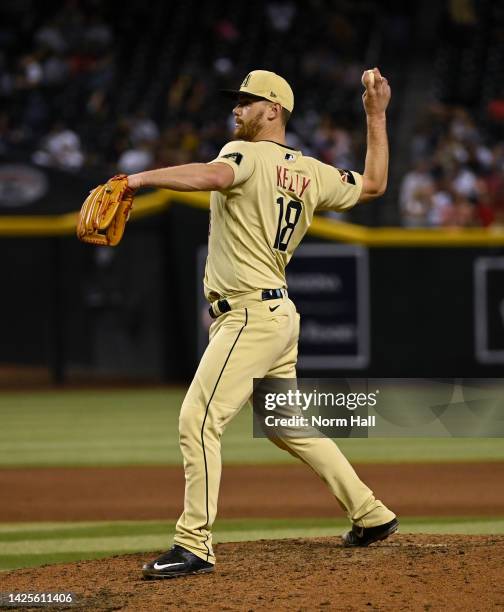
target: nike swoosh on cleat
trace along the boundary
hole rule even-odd
[[[271,313],[272,312],[276,310],[276,309],[280,307],[280,305],[276,305],[278,306],[272,307],[270,305],[269,309]]]
[[[184,565],[184,562],[173,563],[163,564],[161,565],[156,562],[155,562],[153,567],[157,570],[161,570],[170,567],[180,565]]]

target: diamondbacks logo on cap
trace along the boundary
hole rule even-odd
[[[251,73],[249,73],[245,78],[242,83],[240,88],[247,87],[251,77]]]
[[[243,158],[242,154],[238,152],[234,152],[236,153],[231,153],[223,155],[222,157],[231,159],[237,164],[235,165],[240,165],[241,162]]]
[[[343,183],[347,183],[355,185],[355,179],[351,171],[346,170],[337,168],[339,169],[337,169],[340,174],[341,179]]]

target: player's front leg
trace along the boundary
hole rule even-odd
[[[227,316],[218,322],[218,333],[213,329],[212,337],[182,404],[179,421],[179,434],[181,451],[184,459],[185,484],[184,511],[177,522],[175,544],[183,547],[207,562],[215,563],[211,530],[216,514],[221,474],[221,437],[226,425],[238,412],[249,397],[249,381],[238,375],[239,364],[243,357],[243,346],[246,342],[248,320],[245,311],[238,311]]]
[[[211,530],[216,514],[221,472],[221,436],[226,426],[251,396],[253,385],[253,379],[264,376],[287,342],[292,325],[291,316],[274,317],[265,304],[259,301],[257,305],[228,312],[216,321],[211,333],[212,337],[183,403],[179,421],[181,450],[184,458],[186,482],[184,511],[177,524],[175,542],[208,562],[216,562],[212,546]]]
[[[216,563],[212,545],[211,530],[216,514],[221,472],[221,459],[220,438],[226,426],[252,394],[253,379],[263,377],[284,350],[294,327],[292,315],[273,316],[265,304],[260,301],[257,306],[235,310],[227,313],[217,320],[217,324],[212,331],[212,338],[203,357],[183,403],[179,423],[180,444],[183,456],[186,481],[184,511],[178,521],[174,540],[175,544],[206,563]]]

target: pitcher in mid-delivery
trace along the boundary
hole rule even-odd
[[[211,226],[204,287],[214,321],[210,329],[210,340],[183,403],[180,416],[180,440],[186,479],[184,510],[177,524],[173,548],[142,568],[144,576],[150,578],[166,578],[212,571],[215,563],[211,530],[215,519],[221,473],[221,436],[226,426],[252,395],[253,378],[295,378],[299,332],[299,316],[287,293],[285,268],[311,223],[315,210],[344,210],[382,195],[386,187],[388,168],[388,147],[386,131],[386,111],[391,93],[387,81],[376,68],[365,73],[363,102],[367,121],[367,149],[364,174],[332,167],[285,145],[285,128],[294,106],[293,90],[283,78],[272,72],[256,70],[247,75],[239,90],[224,92],[235,99],[235,140],[225,145],[217,158],[208,164],[192,164],[143,172],[127,177],[131,188],[146,186],[185,191],[211,190]],[[352,522],[352,529],[342,537],[345,546],[365,546],[389,536],[399,528],[397,518],[360,479],[334,442],[327,438],[274,438],[274,443],[309,465],[326,483]]]

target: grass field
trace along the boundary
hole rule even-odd
[[[6,393],[0,394],[0,466],[77,466],[152,465],[181,464],[181,458],[178,446],[178,413],[185,389],[160,389]],[[504,461],[504,440],[499,438],[390,438],[386,439],[354,439],[337,441],[341,448],[353,462],[483,461]],[[246,464],[271,463],[287,463],[296,461],[266,440],[252,438],[252,411],[245,407],[227,428],[223,440],[223,458],[226,463]]]
[[[145,521],[118,521],[114,522],[51,523],[32,523],[0,524],[0,570],[5,570],[54,563],[106,557],[116,554],[145,551],[148,559],[149,552],[167,549],[170,545],[174,526],[173,522]],[[213,542],[248,541],[260,539],[299,538],[340,535],[348,526],[347,521],[327,519],[274,520],[270,519],[236,519],[216,522]],[[400,533],[504,534],[504,518],[423,518],[402,519]]]

